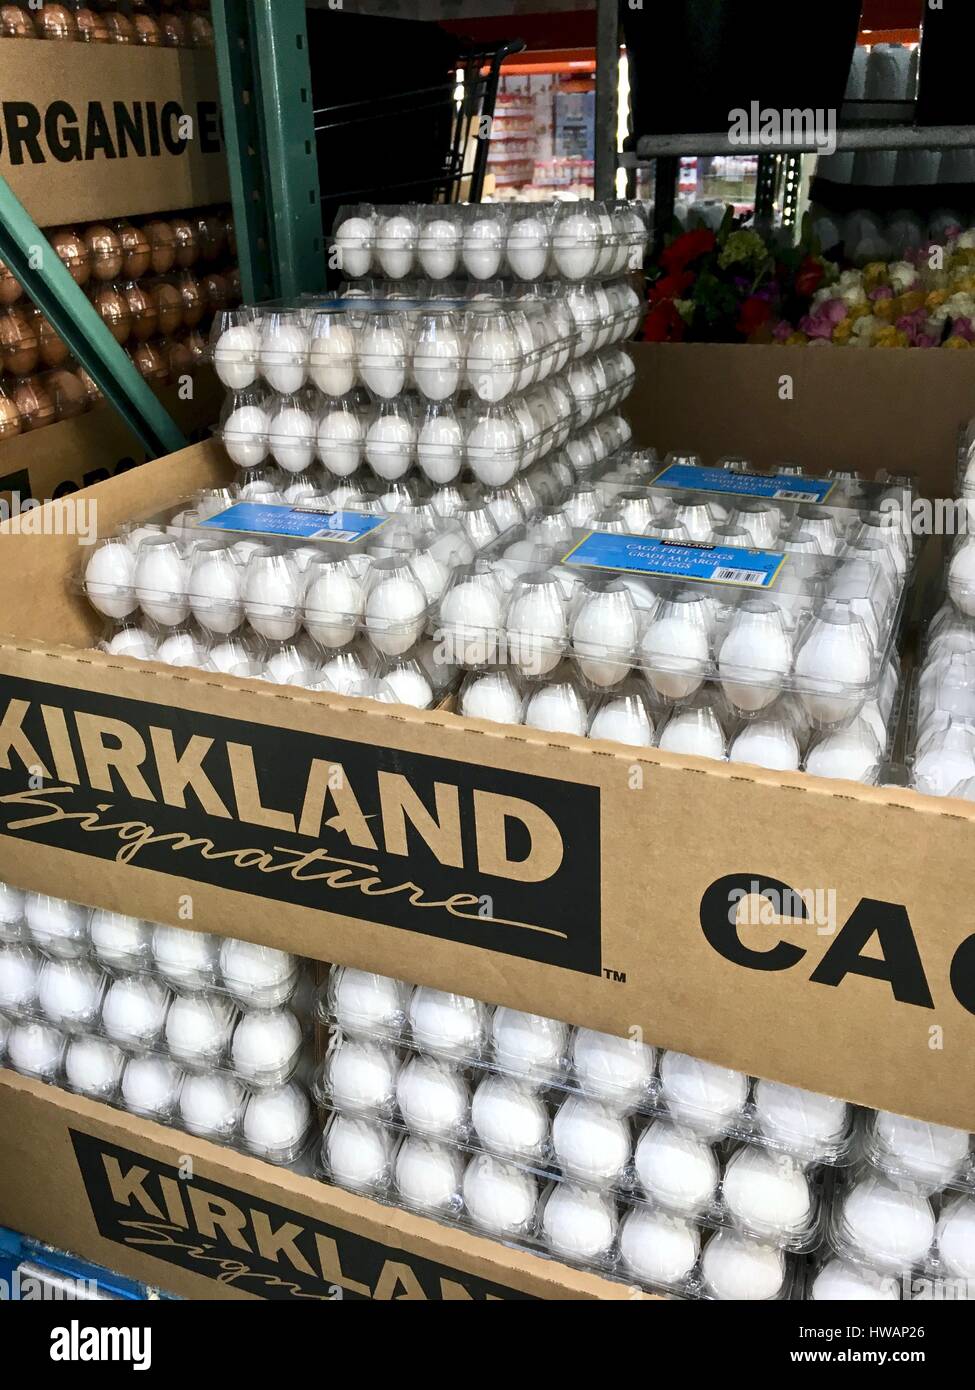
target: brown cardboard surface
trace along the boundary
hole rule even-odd
[[[975,938],[967,907],[975,890],[975,805],[559,736],[482,722],[129,662],[56,644],[91,641],[92,617],[64,581],[78,551],[71,537],[18,534],[13,522],[0,530],[0,584],[29,572],[23,603],[4,620],[12,635],[0,643],[0,693],[7,720],[0,735],[0,879],[61,896],[343,962],[622,1034],[639,1027],[646,1040],[782,1081],[968,1129],[975,1128],[975,1079],[967,1061],[975,1036]],[[221,475],[217,450],[204,444],[95,487],[102,531]],[[819,895],[823,921],[802,920],[774,902],[789,889]],[[732,925],[731,892],[768,901],[759,922]],[[324,811],[319,777],[337,765],[349,797]],[[528,856],[507,847],[503,813],[532,827]],[[190,786],[172,762],[191,748],[206,777]],[[118,747],[126,750],[122,773],[107,766]],[[30,790],[27,768],[43,779]]]
[[[0,1221],[127,1275],[194,1299],[270,1298],[296,1302],[348,1299],[504,1300],[521,1298],[646,1301],[653,1298],[632,1288],[324,1184],[0,1069]]]
[[[0,446],[0,497],[10,504],[15,493],[21,502],[28,496],[42,501],[94,484],[147,459],[145,448],[110,405],[104,402],[85,414],[7,439]],[[193,378],[194,394],[191,400],[182,399],[178,386],[167,386],[158,391],[164,406],[189,439],[204,436],[218,412],[224,391],[212,371],[203,370]]]
[[[966,352],[692,344],[637,344],[630,346],[638,371],[627,411],[639,446],[700,452],[710,464],[724,454],[743,453],[761,467],[792,461],[819,473],[827,467],[857,469],[870,475],[881,467],[893,472],[919,472],[932,494],[952,496],[952,476],[957,428],[975,414],[975,355]]]
[[[0,172],[40,226],[157,212],[225,201],[229,198],[229,179],[220,128],[217,71],[213,52],[111,45],[87,45],[36,40],[19,40],[0,44],[1,121]],[[142,152],[135,136],[119,137],[119,110],[137,129],[144,124]],[[176,124],[185,116],[193,121],[183,137]]]

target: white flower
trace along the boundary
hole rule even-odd
[[[888,271],[890,282],[896,294],[903,293],[912,288],[918,281],[918,275],[915,267],[905,261],[899,261],[890,265]]]
[[[955,245],[958,249],[975,249],[975,227],[961,233],[956,240]]]
[[[870,346],[875,333],[885,326],[884,322],[879,317],[872,315],[865,315],[854,321],[850,342],[854,346]]]

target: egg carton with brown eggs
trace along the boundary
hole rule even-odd
[[[102,5],[62,4],[46,0],[36,6],[8,3],[0,6],[0,37],[36,39],[97,45],[112,44],[127,46],[209,49],[214,46],[213,26],[208,16],[201,13],[174,13],[165,11],[158,17],[143,10],[117,9]]]

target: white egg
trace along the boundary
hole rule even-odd
[[[528,281],[536,280],[544,273],[548,257],[550,239],[548,228],[540,218],[526,217],[516,222],[509,231],[506,250],[508,262],[512,271],[518,278]]]
[[[260,335],[254,327],[244,324],[230,326],[222,332],[214,347],[212,357],[215,372],[222,384],[232,390],[244,389],[253,384],[257,376],[257,360],[260,347]]]
[[[356,1191],[372,1190],[383,1186],[388,1179],[391,1154],[390,1132],[377,1123],[340,1114],[334,1116],[326,1132],[323,1156],[331,1175],[337,1184]]]
[[[617,683],[629,672],[631,654],[637,639],[638,629],[636,613],[627,590],[594,591],[582,604],[573,623],[571,638],[573,648],[579,660],[581,669],[588,679],[598,686],[611,686]]]
[[[939,1217],[936,1234],[940,1258],[947,1271],[953,1276],[968,1280],[975,1280],[975,1201],[968,1197],[959,1199],[944,1207]]]
[[[278,1084],[286,1080],[296,1065],[302,1045],[302,1033],[299,1021],[291,1009],[257,1009],[243,1014],[233,1032],[230,1056],[232,1068],[239,1078],[255,1084]]]
[[[382,679],[392,691],[397,702],[418,709],[427,709],[433,706],[435,697],[433,687],[422,670],[411,664],[403,664],[384,671]]]
[[[463,346],[459,334],[447,325],[439,325],[435,337],[431,334],[421,336],[416,346],[413,359],[413,374],[418,389],[428,400],[441,401],[453,395],[459,388],[464,357]]]
[[[541,1222],[543,1238],[554,1253],[568,1259],[596,1263],[607,1259],[615,1238],[617,1223],[615,1204],[601,1193],[569,1183],[559,1183],[552,1189],[545,1204]]]
[[[466,445],[468,463],[476,478],[487,487],[504,487],[518,474],[522,459],[522,436],[515,419],[495,416],[486,416],[475,420],[467,436]]]
[[[764,709],[776,699],[782,688],[782,683],[792,666],[792,646],[775,609],[744,607],[736,612],[717,654],[719,671],[724,692],[732,704],[742,711],[750,713]]]
[[[581,214],[573,214],[556,223],[553,239],[555,262],[559,273],[570,280],[580,280],[591,276],[595,271],[599,255],[598,228],[591,219]]]
[[[241,1133],[244,1144],[250,1151],[273,1162],[288,1163],[294,1160],[303,1145],[311,1120],[311,1107],[307,1096],[300,1086],[292,1083],[252,1094],[245,1105]]]
[[[124,1045],[153,1045],[162,1034],[171,997],[169,991],[157,980],[149,976],[131,976],[113,981],[102,1004],[101,1021],[105,1033],[115,1041]]]
[[[445,1212],[459,1207],[463,1168],[462,1156],[457,1150],[410,1134],[403,1142],[397,1152],[394,1168],[394,1182],[400,1198],[409,1206],[432,1212]]]
[[[391,414],[379,416],[370,426],[365,436],[365,458],[378,477],[388,480],[393,480],[403,477],[409,472],[413,459],[416,443],[416,433],[411,420],[404,415]]]
[[[725,754],[725,737],[716,714],[712,709],[706,707],[699,710],[680,710],[670,717],[659,737],[658,744],[660,749],[676,753],[722,760]]]
[[[380,398],[389,399],[400,395],[405,387],[407,371],[407,352],[405,338],[399,329],[387,327],[378,321],[369,324],[362,334],[359,351],[360,372],[365,385]]]
[[[714,1201],[719,1178],[719,1170],[713,1149],[688,1131],[676,1128],[661,1120],[649,1125],[639,1139],[634,1156],[636,1174],[647,1197],[671,1211],[690,1216],[704,1212]]]
[[[188,565],[176,543],[167,537],[155,546],[149,540],[141,545],[136,561],[134,579],[136,595],[145,615],[167,628],[185,622],[190,612],[188,592],[189,578]]]
[[[365,424],[354,412],[343,410],[332,410],[325,413],[320,420],[317,433],[317,443],[318,455],[326,469],[336,477],[347,477],[354,473],[362,462],[365,438]]]
[[[150,631],[144,628],[136,626],[123,628],[112,636],[105,644],[103,649],[108,655],[128,657],[138,660],[147,661],[155,659],[156,645],[155,639]]]
[[[460,712],[464,717],[484,719],[499,723],[517,724],[520,720],[522,696],[511,676],[505,671],[485,673],[470,680],[463,688],[460,699]]]
[[[871,730],[857,722],[850,726],[836,730],[817,741],[807,754],[805,762],[805,771],[814,776],[845,779],[864,782],[869,781],[881,755]]]
[[[626,1037],[618,1037],[584,1028],[575,1029],[571,1050],[571,1060],[576,1078],[583,1091],[603,1101],[623,1105],[636,1103],[648,1097],[653,1075],[656,1054],[652,1047]]]
[[[756,1242],[727,1230],[713,1234],[704,1249],[701,1266],[705,1291],[712,1298],[731,1301],[768,1301],[777,1298],[785,1285],[787,1272],[783,1251]]]
[[[419,466],[430,481],[440,486],[455,480],[460,471],[464,460],[464,434],[460,423],[453,415],[437,415],[426,421],[420,429],[417,440],[417,455]]]
[[[216,944],[211,936],[158,923],[153,929],[152,950],[156,966],[161,975],[170,983],[183,988],[203,988],[214,981]]]
[[[98,1098],[112,1096],[117,1088],[125,1060],[124,1055],[114,1044],[92,1036],[74,1037],[69,1044],[65,1057],[65,1074],[68,1085],[74,1090]]]
[[[401,279],[411,273],[414,260],[414,247],[417,236],[417,226],[408,218],[398,214],[385,219],[380,225],[376,238],[376,244],[380,263],[383,273],[391,279]]]
[[[179,995],[174,998],[167,1015],[165,1033],[167,1046],[174,1059],[184,1064],[197,1065],[205,1063],[211,1065],[219,1061],[228,1050],[234,1021],[234,1008],[227,999],[213,994]]]
[[[64,1035],[55,1028],[38,1023],[18,1023],[10,1029],[7,1041],[7,1053],[10,1064],[17,1071],[47,1080],[55,1079],[60,1070],[65,1040]]]
[[[203,667],[209,658],[204,644],[190,631],[177,631],[171,633],[160,642],[154,658],[164,664],[183,667]]]
[[[590,1182],[609,1185],[621,1180],[630,1153],[631,1141],[629,1125],[614,1108],[588,1099],[571,1096],[559,1107],[552,1124],[552,1142],[557,1160],[567,1176]]]
[[[123,1073],[121,1091],[123,1103],[130,1111],[152,1117],[166,1118],[172,1114],[176,1107],[184,1074],[176,1064],[167,1058],[147,1055],[129,1058]]]
[[[405,1012],[409,999],[409,986],[398,980],[349,967],[332,970],[330,981],[330,1001],[337,1023],[344,1029],[354,1031],[360,1030],[397,1033],[402,1030],[405,1020]]]
[[[179,1098],[179,1122],[191,1133],[206,1137],[227,1138],[236,1132],[244,1102],[244,1091],[238,1083],[229,1077],[214,1073],[187,1076],[183,1082]]]
[[[462,1074],[448,1064],[433,1058],[416,1055],[408,1060],[396,1077],[395,1096],[403,1122],[409,1130],[431,1137],[456,1138],[461,1136],[469,1114],[470,1092]]]
[[[949,594],[961,613],[969,617],[975,616],[975,537],[967,537],[955,548],[948,566],[946,580]]]
[[[794,771],[799,769],[800,752],[797,740],[791,729],[783,722],[769,720],[746,724],[732,741],[728,753],[729,761],[749,764],[782,771]]]
[[[358,278],[368,274],[371,262],[371,249],[374,233],[372,224],[364,217],[353,216],[344,220],[335,231],[333,243],[339,254],[339,264],[343,272],[351,278]]]
[[[274,390],[284,395],[292,394],[301,388],[306,379],[310,341],[307,331],[296,324],[277,324],[269,327],[262,336],[260,355],[261,366],[265,379]]]
[[[697,1261],[700,1248],[700,1238],[696,1227],[678,1218],[646,1209],[634,1208],[627,1213],[620,1227],[619,1246],[623,1265],[630,1274],[653,1285],[676,1287],[689,1278]]]
[[[40,959],[27,949],[13,946],[8,948],[0,948],[0,1005],[15,1011],[26,1010],[32,1006],[36,998]]]
[[[672,614],[650,619],[640,645],[640,655],[647,668],[647,678],[658,694],[669,699],[684,699],[696,692],[702,683],[709,657],[709,638],[707,629],[703,624],[684,614],[678,606]]]
[[[89,909],[79,904],[42,894],[28,893],[25,899],[25,922],[31,942],[49,955],[72,960],[85,953],[89,938]]]
[[[263,554],[258,552],[253,555],[246,568],[242,593],[245,612],[251,627],[261,636],[274,641],[288,641],[294,637],[300,627],[303,577],[286,555],[278,553]]]
[[[723,1197],[729,1212],[747,1233],[764,1237],[784,1237],[800,1235],[808,1229],[813,1215],[813,1200],[808,1180],[801,1167],[790,1157],[751,1145],[743,1145],[727,1162],[722,1181]]]
[[[420,264],[425,275],[434,280],[446,279],[454,274],[458,266],[461,237],[460,230],[444,218],[437,218],[427,223],[420,230],[418,247]]]
[[[111,540],[93,551],[86,565],[84,579],[85,592],[92,606],[107,617],[118,619],[125,618],[137,608],[137,600],[133,590],[135,570],[135,559],[129,547],[122,540]]]
[[[331,323],[327,334],[312,339],[310,346],[310,376],[315,385],[328,396],[337,397],[347,394],[356,383],[356,338],[351,328],[342,323]]]
[[[230,459],[240,468],[247,469],[256,467],[264,461],[268,453],[268,433],[270,425],[270,417],[262,407],[257,405],[244,405],[235,409],[224,422],[222,433],[223,444]]]
[[[419,1047],[463,1058],[477,1055],[483,1043],[484,1033],[484,1007],[473,999],[427,987],[416,987],[409,1005],[409,1019],[414,1041]]]
[[[878,1111],[873,1121],[872,1134],[880,1162],[891,1166],[894,1172],[904,1173],[939,1188],[956,1179],[965,1166],[970,1151],[970,1135],[962,1130],[906,1117],[885,1111]]]
[[[853,714],[866,696],[865,687],[871,676],[871,646],[864,626],[856,621],[840,620],[825,613],[812,621],[796,652],[795,669],[801,701],[813,719],[824,724],[836,723]]]
[[[740,1072],[669,1050],[663,1054],[660,1065],[661,1091],[673,1120],[706,1137],[721,1136],[740,1116],[748,1095],[748,1078]]]
[[[366,1040],[348,1038],[342,1040],[327,1059],[324,1069],[325,1085],[332,1104],[337,1109],[354,1113],[370,1113],[391,1112],[394,1100],[396,1079],[400,1064],[399,1057],[390,1047]]]
[[[308,583],[304,597],[304,626],[313,638],[327,648],[340,648],[353,640],[362,613],[364,598],[361,584],[356,576],[343,562],[310,567],[308,571]]]
[[[467,374],[470,387],[481,400],[489,402],[501,402],[514,391],[523,366],[522,355],[515,333],[502,328],[483,327],[475,330],[468,353]]]
[[[103,975],[96,967],[84,961],[62,960],[49,960],[40,973],[37,996],[39,1007],[49,1021],[62,1027],[90,1024],[96,1016],[101,997]]]
[[[777,1082],[757,1080],[754,1092],[754,1108],[757,1127],[768,1139],[809,1160],[824,1159],[844,1141],[849,1123],[849,1107],[844,1101]]]
[[[296,405],[284,405],[272,416],[269,426],[269,439],[271,452],[276,462],[287,472],[293,474],[304,472],[314,461],[316,432],[315,423],[308,411]]]
[[[564,1069],[568,1030],[565,1024],[547,1017],[499,1006],[495,1011],[492,1023],[493,1058],[499,1069],[508,1074],[537,1081],[549,1081]]]
[[[542,687],[530,695],[524,717],[524,725],[544,732],[567,734],[584,737],[587,725],[587,715],[585,705],[578,693],[571,686],[564,684],[554,684]]]
[[[481,218],[473,221],[466,229],[463,240],[463,264],[472,278],[479,280],[492,279],[498,275],[501,265],[503,249],[503,229],[497,221],[487,218]]]
[[[488,1155],[476,1155],[468,1165],[463,1178],[462,1189],[465,1207],[474,1224],[497,1236],[512,1236],[529,1232],[534,1222],[538,1199],[538,1187],[534,1177],[520,1168]]]
[[[542,1154],[549,1132],[549,1119],[546,1107],[533,1086],[501,1076],[489,1075],[480,1082],[476,1089],[471,1107],[471,1121],[478,1140],[488,1150],[506,1157],[538,1160]]]
[[[219,548],[200,552],[193,563],[189,583],[190,606],[194,616],[208,631],[226,635],[236,630],[243,618],[241,595],[243,569],[229,549]]]
[[[897,1280],[861,1266],[856,1266],[838,1257],[833,1257],[826,1262],[815,1276],[808,1296],[811,1301],[849,1302],[854,1301],[891,1301],[900,1299],[900,1292]]]
[[[557,667],[569,642],[564,601],[558,584],[553,582],[529,583],[515,594],[506,614],[506,636],[509,659],[527,675],[535,677],[547,674]]]
[[[935,1236],[935,1213],[926,1197],[897,1187],[881,1177],[867,1176],[850,1189],[842,1204],[840,1218],[845,1240],[879,1269],[895,1272],[925,1261]]]

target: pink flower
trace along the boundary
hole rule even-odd
[[[786,342],[793,332],[792,326],[784,319],[778,322],[772,330],[772,335],[774,340],[780,342]]]
[[[937,346],[937,340],[934,336],[924,333],[920,333],[913,339],[913,346],[920,348],[932,348]]]
[[[834,298],[825,302],[822,307],[829,322],[834,326],[844,321],[847,316],[848,308],[845,301],[841,298]]]
[[[972,319],[966,316],[961,316],[954,319],[952,325],[952,335],[963,338],[970,342],[975,341],[975,325],[973,325]]]
[[[814,339],[818,338],[831,339],[833,325],[829,317],[820,310],[814,315],[804,315],[800,321],[799,327],[809,337]]]
[[[894,295],[893,289],[889,286],[878,286],[869,292],[869,298],[875,301],[893,299]]]

